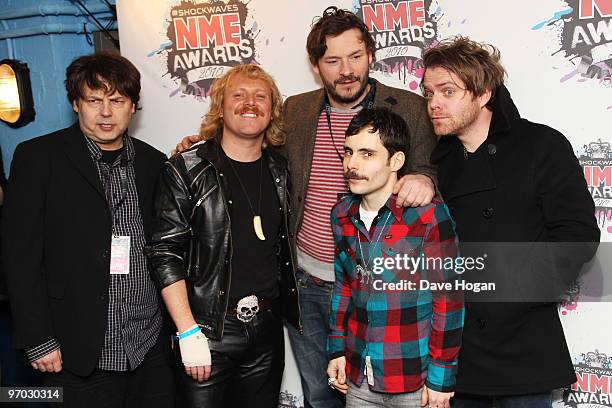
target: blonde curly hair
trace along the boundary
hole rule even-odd
[[[210,110],[205,116],[200,128],[200,139],[205,140],[216,138],[220,138],[222,134],[223,122],[222,116],[224,99],[224,92],[231,78],[237,75],[242,75],[250,79],[261,80],[265,81],[271,89],[272,93],[271,120],[265,132],[264,143],[264,147],[268,145],[275,146],[283,146],[286,140],[282,115],[282,97],[272,77],[259,66],[250,64],[243,64],[232,68],[214,82],[211,91],[211,99]]]

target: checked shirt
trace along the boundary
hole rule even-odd
[[[360,196],[348,195],[333,208],[331,220],[335,244],[335,283],[331,302],[330,331],[327,347],[330,359],[345,355],[347,378],[359,386],[364,379],[366,356],[370,358],[373,376],[372,390],[387,393],[414,392],[425,384],[433,390],[444,392],[453,392],[464,318],[463,293],[454,290],[455,271],[445,263],[428,261],[449,259],[453,261],[458,257],[457,240],[452,219],[445,204],[439,201],[417,208],[396,208],[393,194],[379,212],[368,232],[359,217]],[[423,259],[422,266],[415,269],[403,263],[393,263],[393,268],[383,267],[403,256]],[[452,287],[419,289],[421,280]],[[367,269],[373,271],[369,279],[358,272],[357,266],[367,264]],[[407,284],[412,281],[412,290],[396,284]],[[394,283],[402,289],[386,286],[382,283]]]

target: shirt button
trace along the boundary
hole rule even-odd
[[[487,149],[488,147],[488,153],[489,155],[493,155],[496,154],[496,145],[494,144],[488,144]]]
[[[275,180],[278,184],[280,182],[280,178],[276,178]]]
[[[220,290],[219,293],[220,296],[222,296],[226,293],[222,290]]]
[[[484,218],[489,219],[493,217],[494,213],[494,208],[490,207],[482,210],[482,214]]]
[[[233,201],[232,200],[228,200],[228,201],[229,204],[233,204]]]

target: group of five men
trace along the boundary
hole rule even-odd
[[[404,290],[380,289],[377,279],[387,284],[423,280],[452,283],[457,274],[443,266],[410,271],[388,268],[374,272],[375,262],[400,256],[458,258],[457,242],[599,242],[593,203],[569,142],[553,129],[521,119],[503,83],[505,73],[496,50],[461,37],[440,43],[424,53],[423,96],[386,86],[368,76],[376,47],[364,23],[352,13],[331,7],[315,22],[306,42],[309,60],[325,87],[283,100],[272,78],[257,65],[235,66],[212,85],[210,107],[197,137],[185,138],[171,159],[125,133],[139,102],[140,76],[131,63],[118,55],[96,54],[76,59],[67,69],[66,88],[78,121],[74,126],[19,145],[14,155],[5,204],[2,251],[15,326],[15,345],[25,351],[33,367],[45,373],[45,384],[63,387],[67,406],[173,406],[176,394],[182,407],[269,406],[277,405],[284,364],[283,320],[288,322],[289,335],[300,373],[306,407],[374,406],[487,407],[551,407],[551,391],[576,381],[554,302],[478,303],[464,300],[462,291],[452,289]],[[590,259],[593,251],[582,251],[576,265]],[[171,345],[165,320],[173,322]]]

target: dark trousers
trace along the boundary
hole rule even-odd
[[[275,308],[259,312],[249,323],[243,323],[234,316],[226,315],[222,340],[209,339],[212,361],[212,369],[210,378],[200,384],[186,374],[180,355],[178,344],[175,345],[176,373],[178,384],[178,406],[182,408],[221,408],[230,407],[277,408],[284,366],[284,353],[283,326],[279,311]]]
[[[175,396],[174,389],[174,376],[172,367],[169,336],[160,334],[160,338],[154,347],[148,352],[143,361],[134,371],[121,372],[96,369],[93,373],[86,377],[77,376],[65,370],[58,373],[48,373],[44,375],[44,385],[50,387],[63,387],[63,405],[56,405],[71,408],[146,408],[173,408]]]

